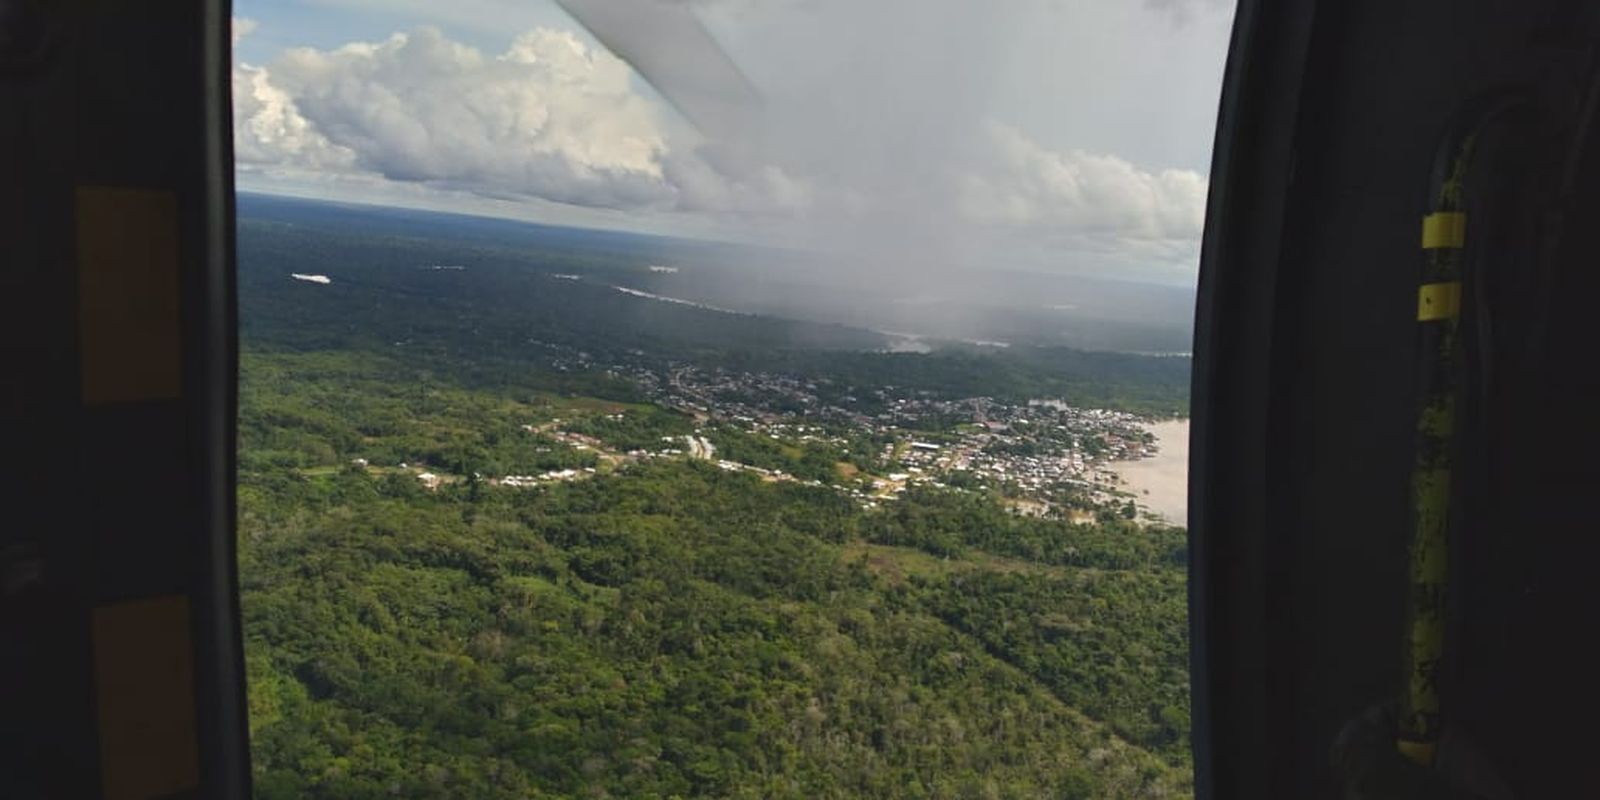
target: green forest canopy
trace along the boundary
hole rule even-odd
[[[1012,516],[983,494],[930,490],[873,513],[830,488],[766,482],[699,462],[658,461],[600,477],[530,490],[496,488],[468,479],[427,492],[412,475],[379,465],[384,458],[450,461],[459,452],[519,465],[540,445],[521,425],[560,415],[612,412],[615,404],[532,393],[471,390],[436,379],[419,388],[398,366],[347,354],[246,354],[241,389],[240,558],[257,791],[260,797],[1053,797],[1178,796],[1190,792],[1182,531],[1113,522],[1080,525]]]

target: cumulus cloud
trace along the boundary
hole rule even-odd
[[[504,53],[492,57],[427,27],[378,42],[355,42],[332,50],[290,49],[268,66],[238,65],[234,72],[237,159],[245,171],[293,173],[339,171],[501,199],[532,198],[586,207],[714,213],[796,213],[808,205],[812,193],[805,183],[770,164],[725,164],[716,157],[717,147],[672,124],[667,111],[636,89],[629,66],[605,50],[590,47],[570,32],[540,27],[517,36]]]
[[[493,58],[426,28],[376,43],[354,43],[328,52],[302,48],[288,51],[268,68],[258,69],[252,79],[266,87],[258,95],[280,92],[293,100],[294,112],[335,149],[352,154],[350,166],[394,180],[470,189],[492,196],[529,196],[582,205],[628,207],[671,205],[671,189],[662,180],[662,158],[667,150],[654,107],[630,89],[628,68],[608,53],[591,50],[569,33],[540,28],[517,37],[506,52]],[[260,121],[246,113],[246,127]]]
[[[273,83],[266,69],[245,64],[234,67],[232,78],[235,124],[235,157],[237,165],[244,171],[277,168],[314,171],[351,169],[356,161],[356,153],[349,148],[334,144],[300,113],[294,98]]]
[[[1157,240],[1169,239],[1192,240],[1199,236],[1203,222],[1207,187],[1206,177],[1190,170],[1166,169],[1152,173],[1116,156],[1093,154],[1077,150],[1058,152],[1046,149],[1009,126],[992,122],[986,129],[992,146],[988,168],[964,175],[962,205],[972,219],[1011,226],[1047,226],[1068,228],[1087,233],[1111,233],[1126,239]]]
[[[780,69],[739,141],[708,141],[653,97],[622,60],[567,31],[542,26],[516,36],[501,53],[486,53],[429,27],[329,49],[292,48],[265,65],[237,64],[233,75],[236,159],[242,173],[394,187],[397,198],[423,191],[648,214],[691,215],[748,231],[761,229],[785,242],[854,252],[851,262],[889,273],[995,262],[988,243],[1025,239],[1040,247],[1060,247],[1094,261],[1156,261],[1191,275],[1204,209],[1206,178],[1190,169],[1147,169],[1119,156],[1045,146],[1014,125],[995,122],[979,68],[1003,48],[1002,31],[983,29],[984,13],[961,2],[931,6],[906,0],[883,0],[872,8],[834,6],[841,16],[818,13],[816,0],[785,0],[764,8],[789,8],[770,32],[828,45],[822,57],[799,41],[766,49]],[[748,0],[672,0],[708,4],[734,14],[754,13]],[[883,30],[902,31],[908,18],[922,27],[905,36],[885,38]],[[253,22],[235,18],[235,38],[250,34]],[[852,29],[828,25],[836,18],[851,21]]]

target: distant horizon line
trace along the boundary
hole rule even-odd
[[[369,200],[340,199],[288,190],[239,187],[236,183],[234,196],[296,201],[357,209],[411,212],[543,228],[581,231],[702,245],[737,247],[808,255],[812,252],[775,244],[712,238],[570,222],[553,222],[481,211],[443,210],[436,207]],[[1197,291],[1197,283],[1170,283],[1126,277],[1115,277],[1077,272],[1054,272],[1012,267],[991,267],[994,271],[1018,274],[1126,284],[1158,288]]]
[[[234,195],[291,200],[360,209],[376,209],[392,211],[407,211],[541,227],[613,233],[643,238],[668,239],[699,243],[757,247],[763,246],[740,242],[634,230],[624,228],[563,222],[552,222],[481,211],[445,210],[430,206],[366,200],[337,199],[325,196],[256,188],[241,188],[236,186]]]

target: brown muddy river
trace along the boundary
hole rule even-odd
[[[1127,488],[1135,494],[1139,504],[1160,515],[1168,522],[1177,525],[1187,525],[1187,480],[1189,429],[1189,419],[1163,421],[1145,427],[1157,437],[1159,451],[1156,457],[1134,461],[1112,463],[1111,469],[1127,483]]]

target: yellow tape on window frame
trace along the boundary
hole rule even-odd
[[[1461,284],[1458,280],[1423,284],[1419,287],[1417,319],[1426,322],[1453,319],[1460,316]]]
[[[1462,248],[1465,242],[1465,231],[1466,215],[1462,212],[1437,212],[1424,216],[1421,235],[1421,245],[1423,249]]]

